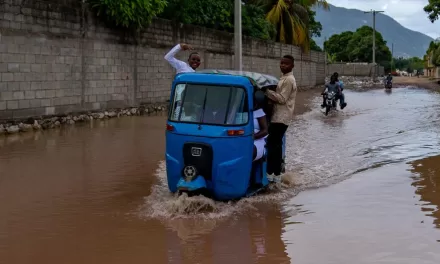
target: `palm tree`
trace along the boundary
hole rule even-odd
[[[326,0],[250,0],[249,3],[263,7],[267,14],[266,19],[277,28],[277,33],[275,40],[283,43],[297,45],[307,51],[310,47],[309,18],[309,10],[311,7],[316,5],[328,9],[329,6]]]

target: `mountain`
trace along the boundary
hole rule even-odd
[[[393,43],[394,45],[394,57],[412,57],[416,56],[422,58],[428,48],[429,43],[434,39],[426,35],[406,28],[390,17],[379,12],[376,16],[376,30],[380,32],[386,41],[390,51]],[[324,10],[319,7],[315,8],[316,14],[316,20],[320,22],[323,28],[321,33],[321,37],[314,39],[319,46],[323,47],[324,40],[329,38],[334,34],[338,34],[345,31],[356,31],[356,29],[362,26],[367,25],[372,27],[373,20],[373,16],[371,13],[367,14],[360,10],[354,9],[348,9],[331,5],[330,6],[330,10]]]

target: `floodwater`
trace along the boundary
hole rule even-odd
[[[345,90],[348,106],[345,110],[325,117],[317,107],[321,102],[318,93],[305,93],[298,97],[298,115],[288,131],[287,165],[288,177],[294,185],[236,203],[218,203],[202,198],[173,197],[167,190],[163,160],[165,117],[133,117],[92,123],[84,126],[4,138],[0,138],[0,263],[15,264],[64,263],[158,263],[293,263],[297,264],[336,263],[340,264],[363,263],[440,263],[440,94],[420,89],[400,88],[386,94],[382,89],[359,92]]]

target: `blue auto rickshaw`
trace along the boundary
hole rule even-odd
[[[170,192],[185,192],[192,196],[201,194],[217,200],[233,200],[253,195],[265,189],[269,184],[266,174],[266,156],[253,162],[253,109],[257,104],[263,107],[269,122],[272,110],[270,102],[264,95],[262,88],[275,89],[279,79],[272,76],[251,72],[243,72],[224,70],[205,70],[195,73],[183,73],[176,76],[172,84],[169,112],[166,135],[166,164],[168,185]],[[285,157],[285,139],[283,145],[283,157]]]

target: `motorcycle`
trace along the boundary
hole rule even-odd
[[[392,87],[392,81],[390,80],[386,80],[385,83],[385,88],[387,89],[391,89]]]
[[[330,111],[335,110],[333,111],[337,111],[337,104],[336,97],[336,93],[332,91],[324,93],[326,105],[325,109],[325,113],[326,117],[328,115]]]

